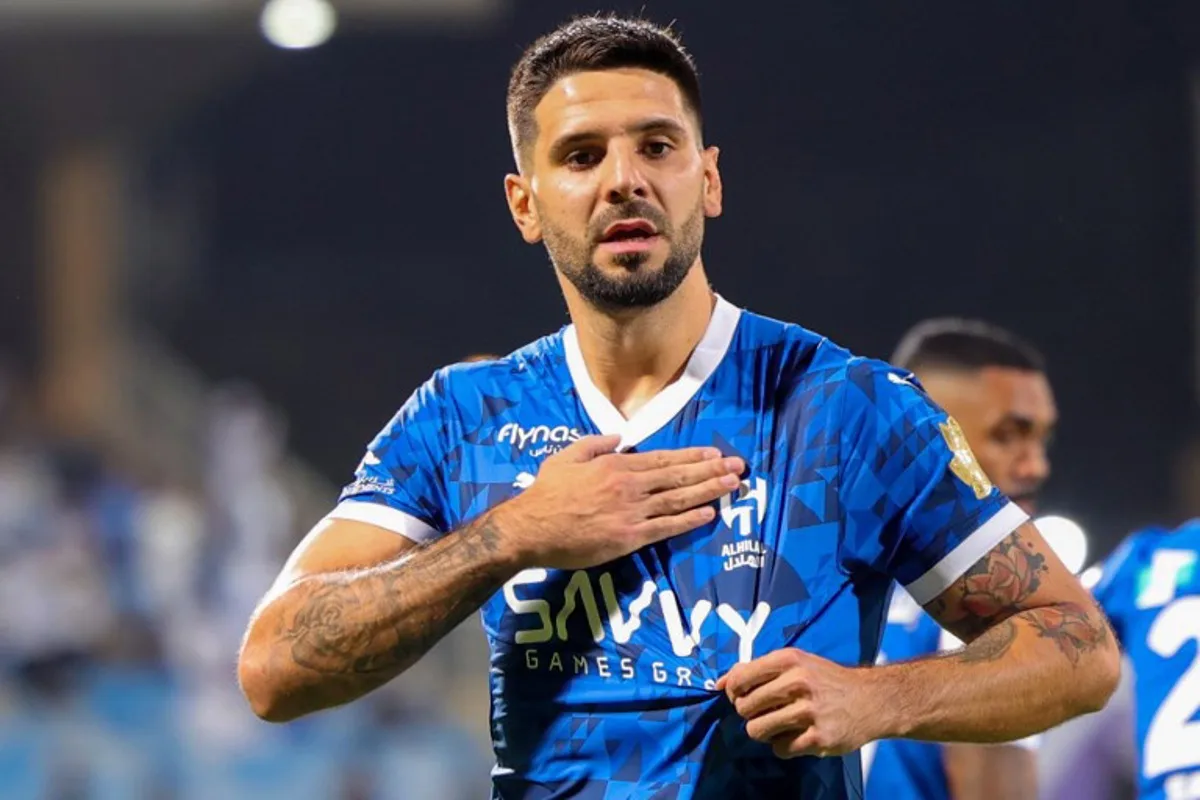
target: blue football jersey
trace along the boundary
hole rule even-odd
[[[867,745],[862,751],[866,800],[949,800],[949,795],[941,744],[899,739],[890,739]],[[906,591],[896,589],[890,605],[877,663],[900,662],[929,656],[942,650],[943,630]]]
[[[490,645],[494,798],[668,799],[797,798],[837,800],[862,796],[859,756],[782,760],[746,736],[744,723],[714,684],[734,665],[785,647],[798,647],[849,666],[874,663],[893,579],[921,603],[938,595],[1027,518],[985,480],[953,421],[933,405],[911,376],[849,353],[803,328],[744,312],[720,297],[705,333],[679,378],[627,420],[591,381],[572,325],[495,362],[457,365],[440,370],[410,398],[372,444],[332,515],[367,521],[422,542],[443,535],[533,484],[541,461],[584,434],[619,434],[624,452],[711,445],[745,459],[749,468],[740,489],[720,501],[715,522],[593,569],[569,571],[534,568],[518,573],[481,610]]]
[[[1200,520],[1193,520],[1174,531],[1153,528],[1131,535],[1106,562],[1094,593],[1112,622],[1135,673],[1134,699],[1139,771],[1139,796],[1147,800],[1196,800],[1200,794],[1200,582]]]

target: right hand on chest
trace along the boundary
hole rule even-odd
[[[580,569],[602,564],[659,541],[694,529],[713,521],[717,512],[712,502],[736,490],[745,467],[743,459],[723,456],[717,448],[703,447],[635,453],[616,453],[619,436],[588,436],[579,440],[544,461],[533,484],[517,497],[493,510],[503,530],[510,536],[524,566],[558,569]]]

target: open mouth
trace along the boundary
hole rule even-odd
[[[632,243],[649,241],[658,235],[654,226],[647,220],[637,219],[633,220],[624,220],[610,225],[604,232],[601,242],[606,244],[613,243]]]

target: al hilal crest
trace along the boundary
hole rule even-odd
[[[950,466],[953,474],[966,484],[971,487],[977,499],[983,500],[992,490],[992,485],[974,455],[960,426],[953,417],[947,417],[946,421],[939,424],[940,432],[954,456]]]

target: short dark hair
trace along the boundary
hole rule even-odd
[[[977,370],[989,367],[1000,367],[1036,372],[1045,372],[1045,358],[1032,344],[1006,329],[981,320],[956,318],[933,318],[918,323],[903,336],[891,359],[894,365],[916,373],[931,369]]]
[[[701,96],[696,65],[675,31],[640,18],[625,18],[614,15],[592,15],[575,18],[540,38],[527,48],[513,69],[507,91],[507,120],[515,154],[519,162],[525,145],[537,136],[534,109],[554,84],[564,77],[579,72],[628,68],[640,68],[659,73],[673,80],[679,88],[687,105],[699,122],[701,118]]]

